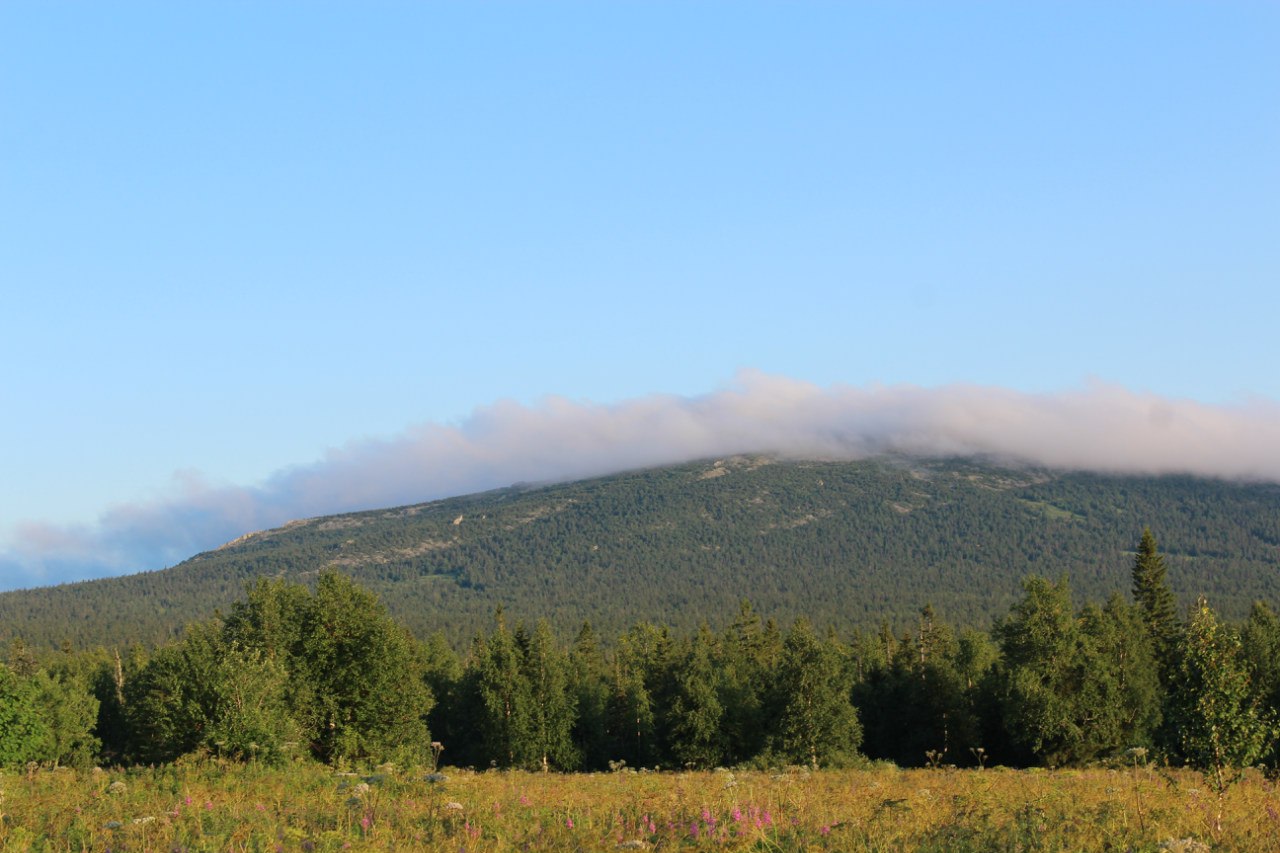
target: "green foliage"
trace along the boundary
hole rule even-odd
[[[515,489],[400,511],[356,514],[272,531],[161,575],[178,602],[186,580],[217,577],[222,590],[287,552],[300,568],[337,555],[364,580],[327,570],[300,582],[259,579],[223,622],[198,623],[154,650],[62,652],[43,662],[35,647],[13,642],[0,691],[0,762],[84,763],[100,757],[162,763],[195,751],[232,759],[281,761],[297,741],[313,757],[336,764],[426,761],[432,731],[452,764],[537,769],[842,763],[865,751],[901,764],[982,762],[1085,764],[1132,748],[1170,743],[1221,782],[1238,763],[1259,760],[1270,746],[1268,721],[1280,698],[1280,622],[1266,606],[1255,606],[1236,652],[1229,642],[1170,638],[1173,598],[1165,562],[1213,591],[1274,560],[1276,491],[1181,480],[1106,479],[1001,470],[954,462],[796,463],[743,460],[643,472],[547,489]],[[1129,565],[1136,604],[1118,597],[1075,610],[1068,582],[1028,578],[1021,600],[1003,599],[991,583],[1051,559],[1081,568],[1094,585],[1120,580]],[[1196,518],[1195,535],[1161,556],[1148,530],[1133,558],[1122,547],[1131,504]],[[478,604],[505,601],[547,618],[509,632],[502,612],[490,634],[477,633],[465,662],[454,651]],[[736,618],[691,629],[693,615],[728,616],[744,583],[787,620],[799,609],[828,621],[823,638],[802,618],[786,631],[737,599]],[[380,601],[375,590],[393,591],[427,641],[417,644]],[[569,614],[598,616],[613,634],[584,624],[568,650],[554,636]],[[957,631],[927,605],[903,619],[902,607],[937,594],[966,627]],[[1003,607],[1008,613],[990,636],[973,624]],[[672,624],[623,621],[636,612],[665,614]],[[1252,583],[1263,589],[1278,573],[1258,572]],[[1184,740],[1155,739],[1162,724]],[[853,624],[850,646],[838,638]]]
[[[44,762],[81,768],[92,765],[101,744],[93,732],[98,720],[99,703],[84,680],[76,674],[64,670],[52,672],[42,669],[33,675],[34,702],[49,731]]]
[[[1256,602],[1242,630],[1241,637],[1241,651],[1249,676],[1252,694],[1260,706],[1273,718],[1280,718],[1280,619],[1264,602]],[[1280,766],[1280,756],[1273,754],[1270,761],[1273,766]]]
[[[775,748],[776,753],[788,762],[809,765],[814,769],[855,756],[862,737],[862,730],[844,678],[841,651],[832,644],[818,639],[806,620],[798,620],[786,636],[778,679],[779,695],[782,699]]]
[[[951,627],[938,617],[930,605],[921,610],[918,635],[904,638],[890,657],[883,642],[864,633],[856,637],[853,668],[854,699],[864,726],[867,756],[888,759],[906,767],[940,762],[966,764],[973,760],[975,748],[982,746],[979,689],[998,654],[988,636],[969,629],[957,640]]]
[[[1115,596],[1104,609],[1090,604],[1077,617],[1066,578],[1055,584],[1034,576],[1025,582],[1025,596],[996,631],[1002,653],[1000,696],[1006,729],[1013,743],[1025,749],[1036,760],[1052,766],[1082,762],[1120,752],[1127,748],[1149,745],[1151,733],[1159,719],[1159,689],[1151,644],[1137,614]]]
[[[614,658],[610,689],[606,704],[606,747],[611,761],[622,761],[633,767],[661,765],[663,745],[657,729],[658,709],[662,708],[665,679],[661,676],[666,670],[669,638],[647,622],[634,627],[620,639]]]
[[[225,645],[216,669],[213,689],[216,712],[212,717],[204,745],[211,753],[238,760],[256,760],[277,764],[289,757],[301,734],[288,707],[285,691],[288,675],[280,661],[265,655],[260,649],[247,649],[231,642]]]
[[[1088,676],[1082,702],[1088,715],[1085,741],[1080,758],[1102,757],[1135,747],[1151,749],[1161,718],[1162,693],[1155,646],[1144,629],[1141,611],[1114,594],[1103,608],[1090,604],[1081,611],[1082,655]]]
[[[131,758],[146,763],[166,762],[193,751],[205,743],[217,710],[215,682],[220,650],[217,625],[206,623],[192,626],[183,641],[159,649],[135,677],[126,682],[124,689],[126,715],[131,736]]]
[[[53,734],[47,721],[43,719],[38,703],[36,686],[28,679],[22,677],[4,665],[0,663],[0,767],[12,768],[46,760],[53,748]]]
[[[144,762],[165,762],[198,750],[236,760],[252,759],[275,763],[286,758],[289,745],[298,738],[297,726],[289,712],[284,693],[286,674],[281,662],[226,638],[219,622],[192,625],[182,641],[160,649],[137,675],[126,682],[124,690],[134,758]]]
[[[534,697],[524,669],[523,654],[515,636],[507,629],[503,615],[500,610],[496,616],[496,627],[488,637],[477,636],[472,653],[471,690],[477,698],[475,704],[477,736],[484,760],[502,767],[517,767],[540,763],[536,747],[532,746],[534,738]]]
[[[608,665],[594,630],[589,622],[585,622],[579,631],[568,657],[568,689],[576,703],[577,715],[571,732],[576,753],[580,756],[582,769],[595,770],[604,769],[611,757],[608,753],[608,702],[609,698]]]
[[[767,748],[771,708],[769,704],[773,689],[772,680],[781,660],[783,638],[774,622],[763,624],[750,602],[743,600],[739,606],[739,616],[725,633],[715,665],[720,701],[723,711],[721,726],[723,732],[722,745],[727,763],[740,764],[760,754]]]
[[[1251,689],[1239,639],[1219,621],[1202,597],[1194,607],[1183,637],[1182,651],[1172,685],[1171,713],[1182,757],[1192,767],[1205,771],[1212,785],[1220,792],[1238,778],[1237,771],[1254,763],[1264,756],[1274,743],[1276,736],[1274,721],[1259,707],[1258,699]]]
[[[1134,600],[1139,608],[1147,632],[1152,640],[1158,660],[1162,668],[1162,676],[1167,678],[1174,665],[1175,649],[1180,632],[1174,597],[1168,585],[1164,559],[1159,553],[1155,539],[1149,527],[1144,529],[1132,566],[1132,587]]]
[[[533,763],[537,769],[573,770],[579,766],[580,759],[572,739],[572,731],[577,712],[576,696],[569,690],[568,658],[558,647],[544,619],[538,623],[533,634],[524,650],[521,673],[528,686],[529,696],[532,702],[528,743],[520,746],[521,765],[528,767]]]
[[[305,590],[285,587],[263,597],[260,614],[243,616],[246,623],[262,627],[264,659],[282,655],[289,678],[291,709],[314,753],[320,760],[357,762],[420,759],[426,755],[430,740],[425,721],[434,701],[425,685],[411,637],[390,617],[375,595],[337,572],[323,572],[313,594],[304,598]],[[259,602],[251,598],[247,608],[257,609]],[[255,647],[246,639],[246,648]]]
[[[421,671],[427,691],[434,701],[427,715],[428,731],[436,743],[446,743],[460,745],[464,727],[461,721],[455,722],[447,711],[456,712],[461,706],[463,683],[463,669],[459,660],[442,632],[437,631],[430,635],[425,642],[416,646],[418,661],[416,668]]]
[[[719,698],[717,669],[713,659],[716,654],[715,641],[705,625],[693,639],[683,657],[675,676],[674,692],[668,715],[668,738],[672,755],[677,765],[700,769],[709,769],[720,765],[726,753],[723,730],[724,707]]]
[[[1078,704],[1085,672],[1080,654],[1080,638],[1066,578],[1056,584],[1034,575],[1024,582],[1025,596],[996,631],[1003,657],[1003,678],[1002,701],[1006,724],[1014,742],[1024,747],[1036,758],[1053,766],[1067,762],[1076,757],[1083,738],[1084,711]]]

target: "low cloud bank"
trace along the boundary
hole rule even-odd
[[[478,409],[461,425],[420,424],[392,438],[351,442],[311,464],[283,469],[256,487],[213,486],[192,473],[179,475],[165,500],[111,507],[94,526],[19,525],[0,561],[0,589],[56,583],[164,567],[252,531],[276,526],[295,518],[413,503],[524,482],[561,481],[630,469],[740,453],[770,453],[799,458],[855,459],[888,452],[930,456],[977,454],[1050,467],[1120,473],[1174,473],[1280,482],[1280,404],[1261,400],[1223,407],[1138,393],[1100,383],[1060,394],[1028,394],[994,387],[820,386],[781,377],[746,371],[727,389],[696,397],[657,395],[604,406],[551,397],[532,407],[504,401]]]

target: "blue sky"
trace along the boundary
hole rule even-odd
[[[223,515],[204,535],[136,549],[113,520],[130,508],[169,506],[210,490],[256,489],[425,429],[479,430],[494,405],[538,412],[550,394],[592,411],[665,395],[694,402],[741,387],[744,370],[823,388],[976,386],[1027,395],[1071,395],[1098,381],[1135,396],[1230,409],[1280,401],[1280,106],[1280,5],[1273,3],[299,3],[51,3],[9,0],[0,6],[0,588],[152,567],[246,525],[360,502],[281,504],[273,514]],[[364,500],[436,495],[428,470],[418,486]],[[510,470],[499,466],[447,487],[485,486]],[[66,552],[40,542],[89,537]],[[119,552],[109,561],[90,552],[105,540]]]

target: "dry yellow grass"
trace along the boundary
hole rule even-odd
[[[0,850],[259,851],[400,850],[499,851],[534,850],[1010,850],[1280,850],[1280,795],[1271,783],[1253,772],[1220,799],[1191,772],[1158,773],[1149,769],[1037,771],[988,770],[901,770],[889,767],[853,771],[789,772],[624,773],[569,775],[448,771],[445,782],[425,782],[425,771],[344,775],[314,764],[277,769],[210,764],[103,772],[42,771],[0,776]]]

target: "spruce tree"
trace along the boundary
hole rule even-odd
[[[522,676],[527,685],[531,702],[528,741],[518,745],[519,764],[529,769],[539,769],[545,772],[553,767],[559,770],[574,770],[579,766],[580,758],[572,739],[572,730],[577,717],[577,700],[570,688],[567,658],[557,645],[545,620],[540,620],[529,640],[522,662]]]
[[[624,645],[615,653],[609,694],[606,701],[606,747],[610,762],[620,762],[636,767],[652,763],[656,757],[656,741],[654,700],[645,683],[644,674],[639,662],[632,650]]]
[[[572,733],[573,743],[580,757],[580,767],[589,770],[605,769],[609,758],[607,744],[607,705],[609,693],[607,666],[596,634],[590,622],[584,622],[569,653],[568,660],[569,689],[577,704],[577,714]]]
[[[1156,540],[1149,528],[1144,528],[1132,568],[1132,576],[1134,601],[1141,609],[1143,621],[1156,649],[1157,659],[1160,664],[1162,681],[1166,682],[1174,663],[1173,656],[1179,632],[1175,600],[1168,586],[1164,558],[1158,551]]]
[[[765,722],[770,679],[775,668],[770,659],[774,653],[765,646],[768,641],[759,617],[747,600],[740,602],[739,616],[723,636],[718,654],[715,658],[719,700],[724,709],[720,727],[723,734],[722,743],[726,751],[723,760],[731,764],[743,763],[764,751],[768,732]]]
[[[692,641],[675,676],[675,691],[668,715],[668,734],[672,755],[680,765],[705,769],[718,766],[724,757],[723,728],[724,707],[718,697],[717,668],[714,664],[715,648],[714,639],[705,624]]]
[[[524,756],[524,748],[532,739],[533,727],[531,690],[523,664],[523,656],[515,638],[507,629],[500,609],[496,615],[496,628],[488,639],[478,638],[472,653],[473,681],[478,700],[476,726],[478,730],[482,756],[500,767],[517,767]]]

